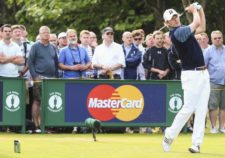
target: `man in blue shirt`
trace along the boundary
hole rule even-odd
[[[195,3],[188,6],[185,10],[193,15],[193,21],[187,26],[182,26],[180,20],[179,14],[173,9],[169,9],[165,11],[163,16],[165,21],[165,25],[170,28],[170,35],[172,42],[176,49],[181,60],[182,69],[181,76],[182,89],[184,90],[184,104],[181,110],[179,111],[170,127],[166,128],[165,133],[164,139],[162,143],[163,149],[166,152],[170,151],[170,147],[173,141],[178,135],[185,124],[193,113],[195,114],[195,118],[194,123],[192,139],[192,146],[188,149],[192,153],[199,153],[202,142],[204,136],[205,124],[205,119],[207,112],[207,107],[210,90],[209,75],[205,65],[203,56],[202,51],[199,45],[194,36],[194,33],[200,33],[205,31],[205,17],[203,9],[200,5]]]
[[[85,49],[77,45],[77,34],[75,30],[71,29],[70,28],[67,32],[67,34],[68,46],[61,49],[59,57],[59,68],[63,70],[64,71],[63,78],[81,78],[86,77],[86,71],[91,65],[91,63],[87,53]]]
[[[218,31],[213,31],[211,34],[212,45],[206,50],[204,54],[205,62],[208,68],[210,76],[210,82],[211,90],[208,108],[209,106],[209,116],[211,123],[211,133],[218,133],[218,131],[216,127],[217,116],[218,111],[217,110],[219,106],[219,130],[221,133],[225,133],[224,125],[225,121],[225,47],[223,44],[223,36],[222,32],[217,30]]]

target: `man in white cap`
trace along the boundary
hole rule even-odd
[[[198,3],[194,3],[184,9],[189,13],[193,15],[193,21],[187,26],[181,25],[180,18],[179,14],[173,9],[169,9],[165,11],[163,17],[164,17],[165,25],[170,28],[170,35],[172,42],[176,49],[181,60],[182,67],[181,78],[182,88],[184,91],[184,104],[182,108],[176,116],[171,126],[167,128],[166,127],[164,139],[162,143],[163,148],[165,152],[170,151],[170,147],[173,141],[178,135],[185,124],[193,113],[195,113],[195,117],[193,130],[192,141],[192,146],[188,149],[192,153],[199,153],[202,142],[204,136],[205,124],[205,119],[207,112],[207,107],[210,90],[209,75],[205,65],[203,56],[202,51],[197,41],[194,36],[194,33],[200,33],[205,31],[205,16],[204,12],[202,8]]]
[[[65,32],[61,32],[60,34],[59,32],[58,39],[58,49],[61,50],[59,49],[63,48],[67,46],[67,34]]]

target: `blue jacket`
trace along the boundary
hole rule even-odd
[[[137,77],[137,68],[140,63],[141,63],[142,59],[142,55],[141,51],[132,44],[131,50],[129,52],[127,56],[126,57],[126,53],[123,43],[122,45],[125,57],[126,67],[124,69],[124,79],[135,79],[136,81]]]

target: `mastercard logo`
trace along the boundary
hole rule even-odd
[[[99,85],[92,89],[90,93],[88,94],[87,103],[87,108],[89,112],[92,117],[102,121],[107,121],[111,120],[115,118],[122,121],[131,121],[136,119],[142,112],[144,108],[144,98],[142,94],[139,89],[138,89],[134,86],[128,85],[124,85],[117,88],[112,87],[114,86],[108,85]]]

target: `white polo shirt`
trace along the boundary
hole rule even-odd
[[[18,55],[16,56],[23,56],[23,54],[20,47],[15,43],[11,41],[9,45],[5,44],[5,43],[2,39],[0,42],[0,55],[3,55],[7,57]],[[18,77],[19,75],[19,66],[15,64],[11,63],[7,63],[5,64],[0,64],[0,76],[9,77]]]
[[[105,45],[104,42],[102,44],[96,47],[92,60],[92,65],[98,64],[108,66],[110,67],[116,64],[121,64],[124,68],[125,66],[125,58],[123,50],[120,44],[114,42],[109,46]],[[115,71],[114,69],[113,74],[117,74],[120,75],[121,73],[121,68],[116,70]],[[99,69],[98,74],[101,74],[101,70],[100,71]]]

